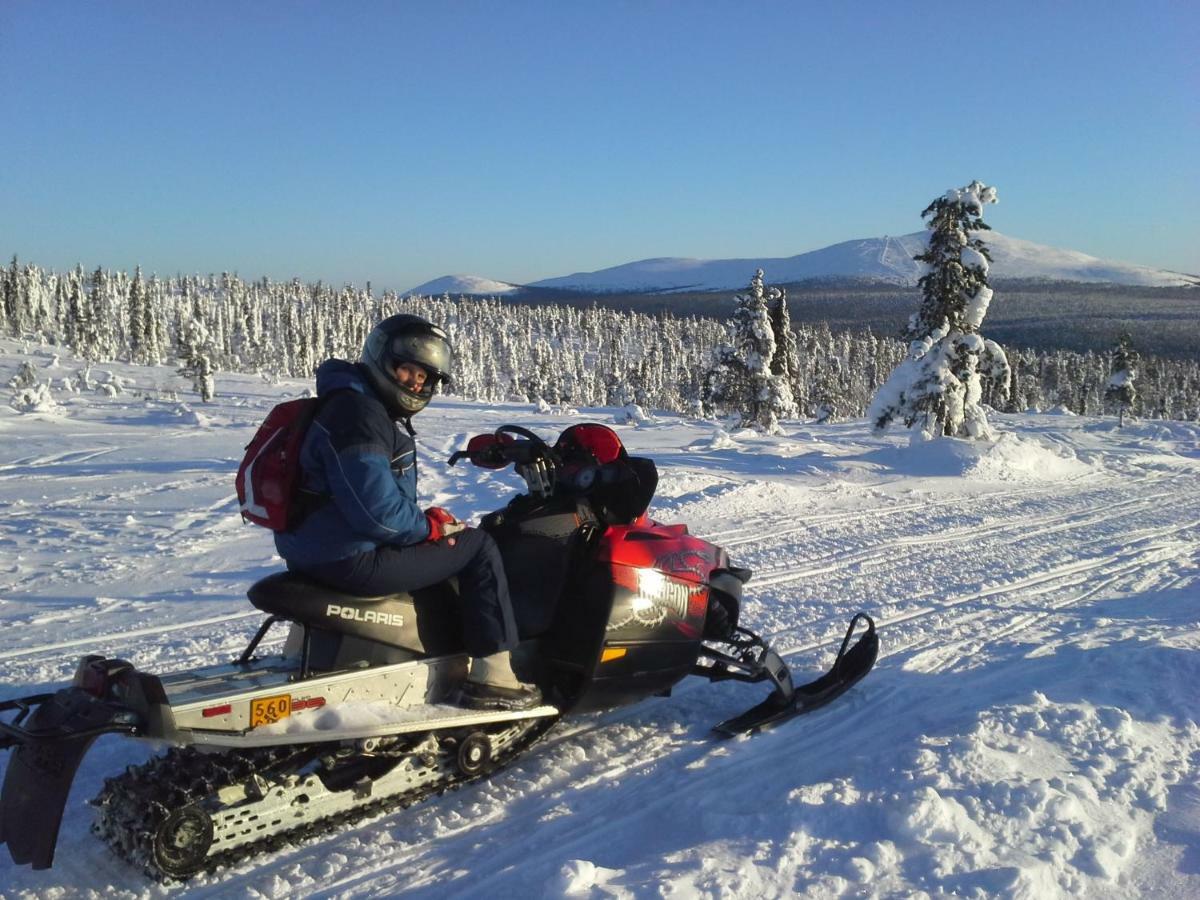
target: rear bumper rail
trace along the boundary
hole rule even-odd
[[[78,698],[72,698],[75,716],[65,719],[59,717],[51,724],[29,727],[25,723],[27,718],[45,704],[53,700],[60,694],[78,690],[69,689],[56,693],[39,694],[0,703],[0,717],[16,709],[18,714],[9,721],[0,718],[0,751],[18,745],[43,745],[69,739],[94,738],[110,733],[136,734],[141,720],[134,712],[85,695],[99,707],[80,721],[80,707]],[[110,713],[107,721],[100,720],[96,713]],[[87,701],[83,701],[84,708],[90,708]]]
[[[0,703],[0,715],[16,711],[12,720],[0,721],[0,748],[12,748],[0,793],[0,844],[7,844],[14,863],[31,865],[35,869],[45,869],[51,865],[64,808],[75,774],[84,755],[97,736],[113,733],[137,734],[143,725],[140,715],[128,707],[103,700],[76,686],[50,694],[41,694]]]

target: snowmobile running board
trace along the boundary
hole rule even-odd
[[[727,737],[753,733],[822,707],[838,697],[869,673],[877,658],[879,646],[875,623],[867,614],[859,612],[852,618],[833,665],[824,675],[803,685],[794,686],[785,662],[755,634],[744,629],[737,629],[737,633],[746,636],[729,642],[742,651],[737,657],[705,649],[713,664],[698,667],[695,673],[716,681],[728,679],[754,682],[770,680],[776,689],[766,700],[742,714],[715,725],[713,730]],[[866,630],[851,647],[850,642],[860,621],[866,624]]]

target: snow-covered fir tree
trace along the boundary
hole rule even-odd
[[[151,322],[150,301],[143,276],[139,265],[135,270],[128,296],[126,328],[131,362],[145,362],[152,349],[147,346],[152,328]]]
[[[793,413],[794,403],[790,387],[782,377],[772,374],[772,364],[776,351],[776,342],[763,281],[763,271],[758,268],[750,283],[748,291],[735,297],[735,309],[730,322],[728,341],[716,348],[705,376],[705,405],[711,412],[719,409],[740,415],[742,424],[759,428],[767,433],[779,432],[779,418]],[[772,288],[772,301],[780,294]]]
[[[977,366],[981,390],[981,403],[994,408],[1001,408],[1009,398],[1011,387],[1012,371],[1005,352],[1000,345],[990,340],[984,339]]]
[[[60,332],[68,346],[79,346],[86,338],[90,329],[89,323],[90,311],[84,287],[84,276],[81,264],[77,265],[67,278],[64,301],[65,307],[60,311],[62,324]]]
[[[53,274],[43,281],[33,264],[26,264],[21,271],[19,292],[23,300],[24,316],[27,326],[34,334],[43,339],[51,335],[54,316],[51,308],[54,301],[59,296],[58,287],[62,277]]]
[[[996,189],[975,181],[963,188],[952,190],[932,202],[923,212],[929,233],[927,252],[914,257],[927,267],[919,282],[923,304],[910,321],[907,336],[911,342],[908,355],[877,393],[867,414],[878,430],[898,419],[924,438],[944,436],[984,439],[992,436],[981,402],[980,357],[987,351],[989,373],[1004,371],[997,358],[1004,355],[998,345],[986,343],[978,333],[993,294],[988,282],[989,253],[983,241],[971,233],[988,229],[982,218],[984,205],[997,201]]]
[[[215,396],[215,377],[210,359],[206,356],[200,356],[196,366],[196,376],[194,382],[194,386],[203,402],[210,402]]]
[[[847,416],[849,409],[849,403],[843,387],[843,364],[840,356],[834,354],[829,357],[820,377],[810,393],[812,407],[811,412],[817,423],[835,422]]]
[[[766,293],[768,308],[776,349],[771,361],[771,372],[787,390],[781,401],[786,407],[780,416],[793,417],[798,413],[798,404],[794,389],[800,374],[799,348],[795,330],[792,326],[788,308],[786,290],[781,288],[769,287]]]
[[[156,275],[152,275],[147,286],[147,299],[144,323],[145,330],[144,339],[144,352],[145,362],[152,365],[161,365],[167,355],[168,343],[167,331],[163,321],[163,312],[167,307],[165,296],[166,286]]]
[[[38,383],[38,377],[35,369],[30,361],[26,360],[21,363],[16,375],[11,378],[9,382],[9,387],[16,389],[21,389],[31,387]]]
[[[215,381],[212,361],[210,357],[212,338],[204,322],[193,314],[189,313],[183,321],[177,344],[177,356],[181,365],[177,371],[182,376],[191,380],[193,389],[200,397],[203,402],[210,402],[215,395]]]
[[[114,297],[112,280],[101,267],[96,267],[89,281],[87,304],[88,315],[79,331],[81,344],[75,347],[86,360],[93,361],[111,359],[117,354],[114,324],[116,302]]]
[[[15,254],[12,259],[11,267],[4,269],[0,269],[0,333],[20,333],[19,323],[15,321],[16,296],[15,273],[18,261]]]
[[[1134,383],[1140,361],[1140,356],[1133,346],[1131,337],[1127,334],[1122,334],[1113,348],[1111,355],[1111,372],[1104,393],[1104,403],[1118,411],[1119,427],[1123,427],[1124,418],[1137,399],[1137,391]]]

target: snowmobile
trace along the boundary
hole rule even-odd
[[[752,573],[733,565],[722,548],[646,515],[658,478],[652,460],[629,456],[615,432],[603,425],[582,424],[566,429],[553,446],[523,427],[509,425],[476,437],[449,458],[492,469],[514,466],[529,490],[481,520],[501,548],[522,641],[513,657],[519,674],[541,687],[544,705],[524,710],[472,710],[453,703],[469,669],[455,613],[457,594],[453,581],[415,592],[368,598],[343,594],[289,571],[272,574],[249,588],[249,601],[267,616],[236,661],[167,674],[143,673],[124,660],[90,654],[80,661],[70,687],[0,704],[0,749],[12,748],[0,798],[0,836],[16,864],[50,867],[69,789],[86,750],[100,735],[119,734],[169,745],[166,752],[107,780],[96,799],[93,831],[123,859],[161,881],[183,879],[387,810],[401,808],[490,774],[527,750],[564,716],[622,706],[669,690],[686,676],[769,684],[770,696],[751,709],[714,727],[724,736],[770,727],[830,702],[869,673],[879,651],[874,622],[864,612],[853,616],[831,669],[808,684],[795,685],[787,664],[762,638],[739,623],[742,589]],[[280,653],[257,655],[263,637],[277,624],[289,629]]]

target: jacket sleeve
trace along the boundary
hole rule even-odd
[[[420,506],[400,490],[390,466],[389,445],[361,423],[344,431],[339,429],[336,437],[319,419],[311,426],[317,430],[316,447],[333,501],[355,532],[377,542],[404,545],[420,543],[429,537],[429,525]]]

